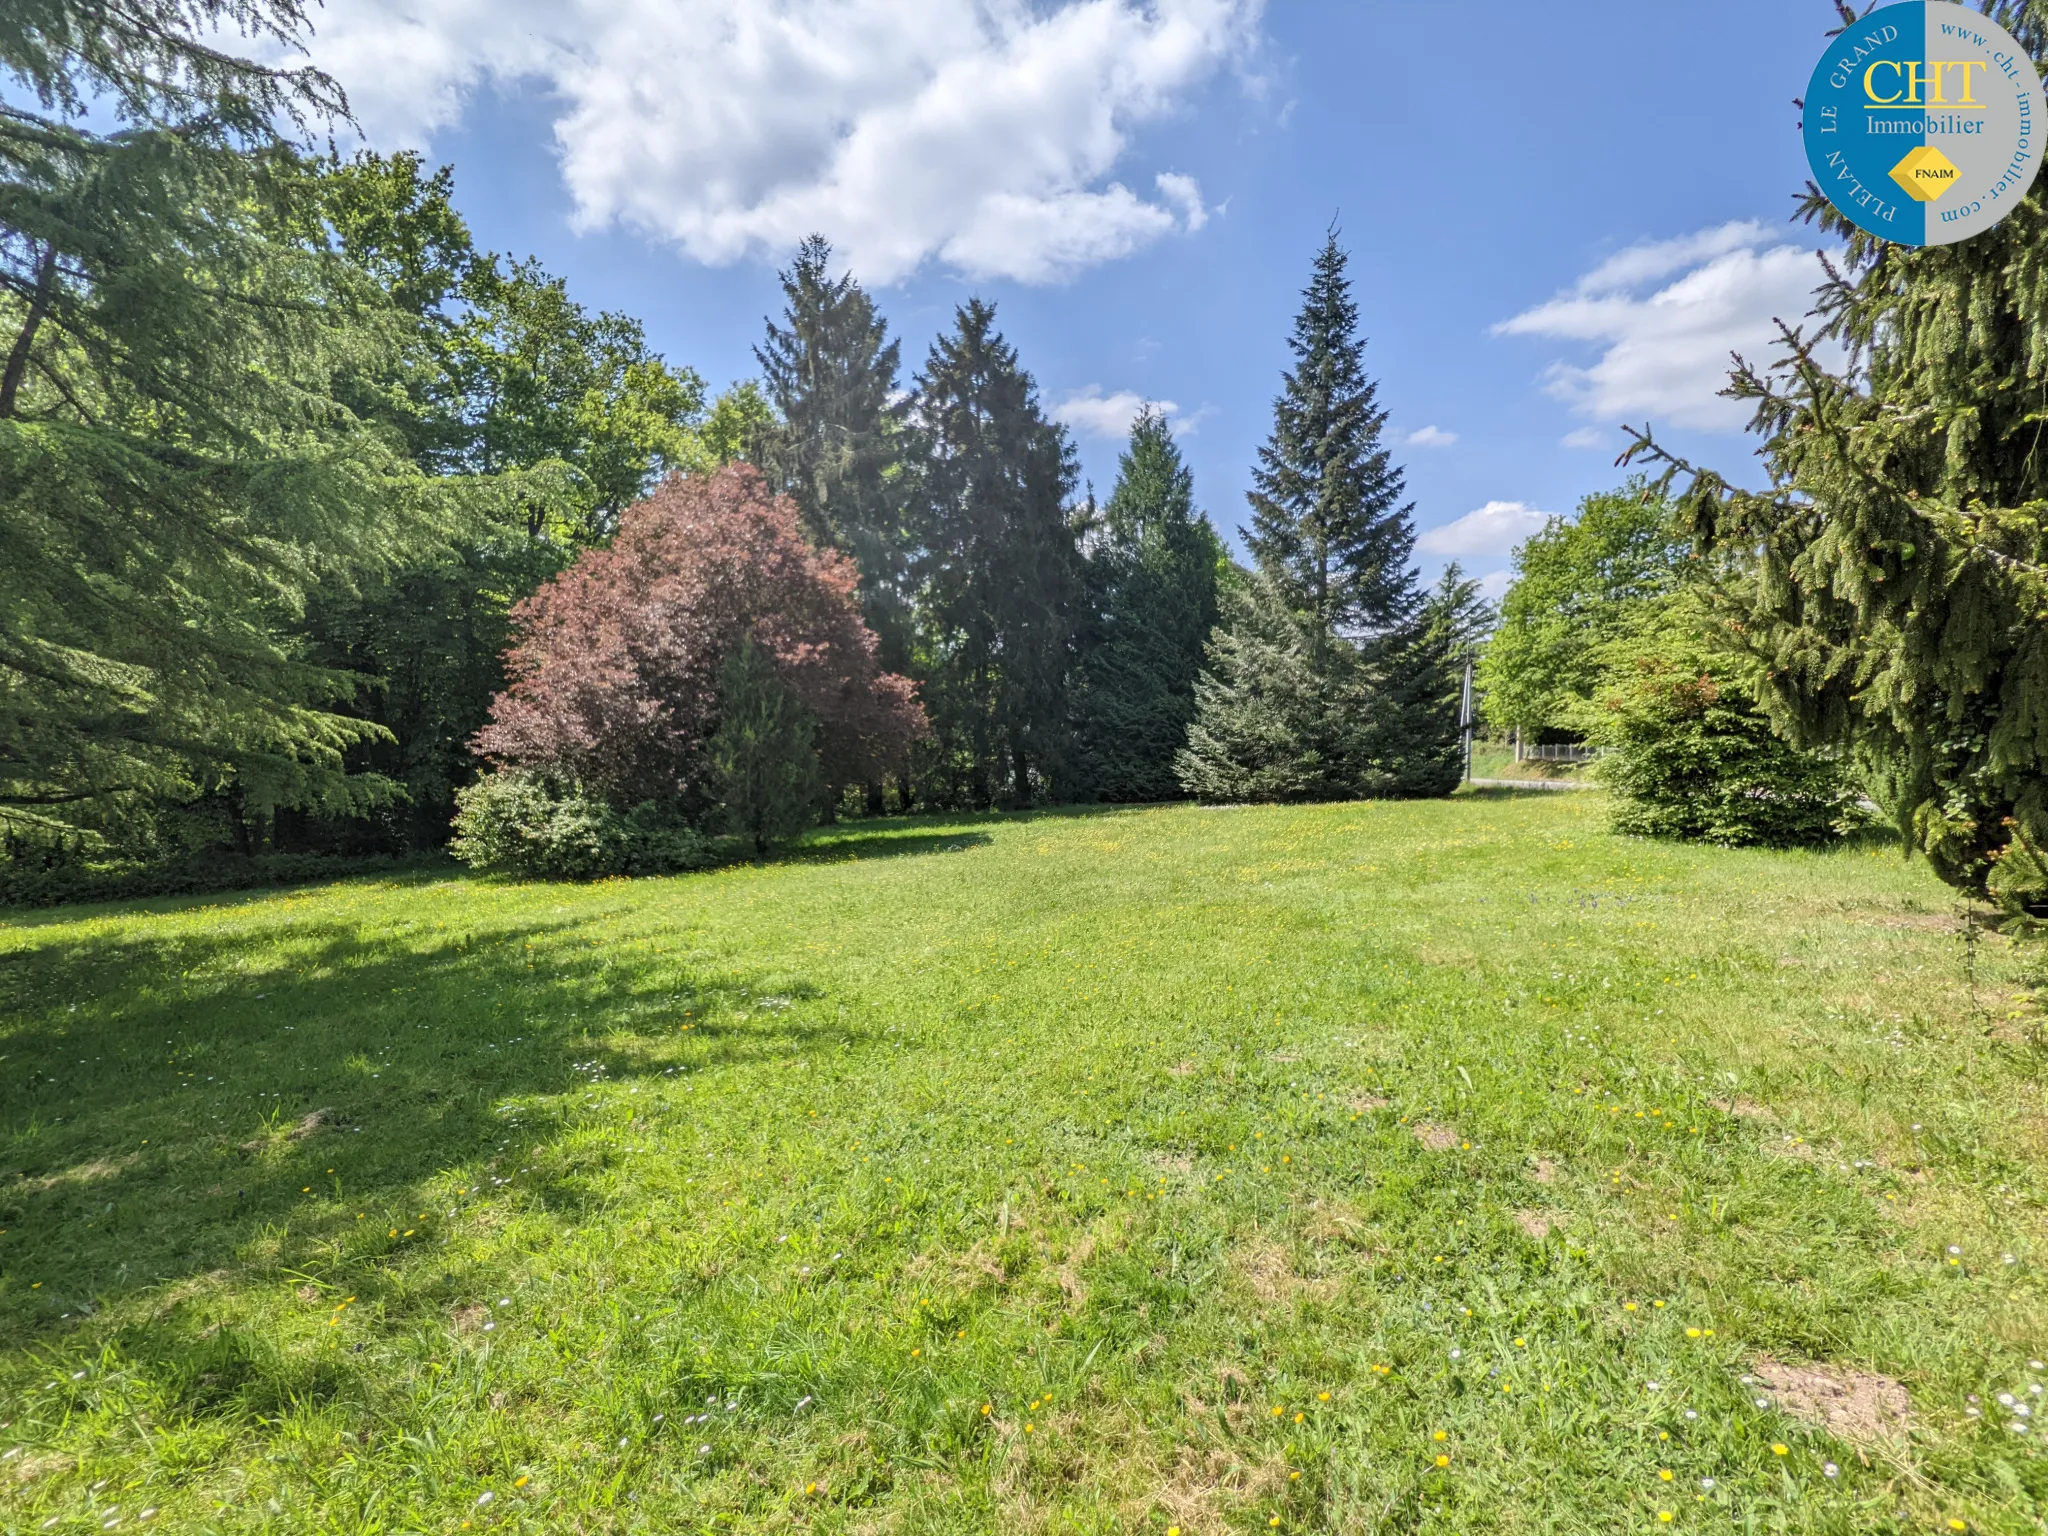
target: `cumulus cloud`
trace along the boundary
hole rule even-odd
[[[1416,546],[1423,553],[1448,557],[1503,557],[1546,524],[1551,516],[1520,501],[1492,501],[1446,525],[1422,532]]]
[[[1614,421],[1635,415],[1709,431],[1740,431],[1748,424],[1749,408],[1718,396],[1727,383],[1732,352],[1762,366],[1775,356],[1776,319],[1797,324],[1806,314],[1822,274],[1815,253],[1751,222],[1735,222],[1675,239],[1632,246],[1604,260],[1568,291],[1494,326],[1495,334],[1542,337],[1600,347],[1600,356],[1588,365],[1559,359],[1546,372],[1546,389],[1583,416]]]
[[[1572,449],[1581,450],[1599,449],[1608,442],[1607,434],[1601,429],[1591,427],[1576,429],[1566,434],[1560,441],[1561,446]]]
[[[1490,603],[1499,603],[1514,582],[1514,573],[1510,570],[1501,570],[1490,573],[1478,578],[1478,591],[1481,598]]]
[[[1115,439],[1125,438],[1139,412],[1147,403],[1165,415],[1171,430],[1178,436],[1191,435],[1209,412],[1208,408],[1184,415],[1175,401],[1151,399],[1128,389],[1106,394],[1100,385],[1091,384],[1070,393],[1051,407],[1049,414],[1079,435]]]
[[[1430,424],[1407,434],[1403,441],[1408,446],[1427,449],[1453,446],[1459,439],[1457,433],[1439,428],[1435,424]]]
[[[373,144],[417,144],[459,120],[468,98],[483,85],[537,84],[558,104],[555,145],[580,228],[624,225],[668,241],[707,264],[783,254],[810,231],[825,232],[849,266],[871,283],[893,283],[935,258],[973,276],[1048,282],[1204,224],[1211,213],[1194,178],[1173,170],[1114,180],[1135,129],[1184,109],[1193,93],[1224,70],[1250,67],[1263,0],[574,0],[335,0],[321,15],[312,58],[340,78]]]

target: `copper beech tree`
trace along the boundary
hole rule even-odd
[[[613,542],[586,554],[513,610],[515,644],[506,656],[511,685],[492,702],[490,723],[475,738],[477,751],[500,766],[527,770],[619,803],[672,802],[691,815],[711,810],[715,794],[707,745],[718,727],[720,669],[748,637],[815,720],[822,778],[829,787],[864,782],[897,768],[927,725],[911,680],[879,669],[876,638],[860,617],[857,568],[845,556],[805,543],[792,502],[772,493],[752,466],[736,464],[709,475],[673,477],[625,513]]]

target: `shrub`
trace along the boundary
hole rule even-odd
[[[617,875],[662,875],[703,867],[712,861],[708,841],[672,808],[648,801],[624,810],[582,790],[557,788],[535,774],[509,770],[487,775],[458,793],[452,854],[469,866],[535,879],[587,880]]]
[[[1678,601],[1630,636],[1607,647],[1605,671],[1590,708],[1580,711],[1590,739],[1613,750],[1598,772],[1614,796],[1613,824],[1620,833],[1736,845],[1807,846],[1836,838],[1864,821],[1855,786],[1840,758],[1798,747],[1780,737],[1741,681],[1731,658],[1708,647],[1690,605]]]

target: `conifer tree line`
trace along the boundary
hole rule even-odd
[[[1161,412],[1140,413],[1106,501],[1084,492],[1073,446],[987,302],[973,299],[914,361],[822,237],[794,253],[748,380],[713,399],[698,373],[660,357],[631,316],[590,311],[539,264],[479,250],[456,205],[452,172],[410,155],[340,157],[313,147],[347,112],[339,86],[313,70],[261,67],[198,40],[216,22],[289,48],[306,27],[300,0],[29,0],[0,35],[9,92],[0,120],[0,526],[17,557],[0,564],[0,815],[13,864],[108,859],[159,865],[208,854],[407,852],[442,845],[463,802],[473,845],[559,847],[568,866],[683,864],[720,834],[761,846],[820,816],[1073,802],[1443,792],[1455,777],[1454,671],[1477,612],[1468,585],[1419,594],[1409,562],[1413,535],[1334,236],[1314,264],[1246,531],[1249,568],[1230,559]],[[650,575],[591,565],[617,546],[678,564]],[[118,132],[90,125],[88,104],[120,117]]]

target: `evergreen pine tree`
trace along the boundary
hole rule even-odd
[[[1173,760],[1177,779],[1188,794],[1207,802],[1317,801],[1350,798],[1360,793],[1359,658],[1351,646],[1320,644],[1312,623],[1294,611],[1285,594],[1265,573],[1242,573],[1223,590],[1223,619],[1208,645],[1205,668],[1195,684],[1196,712],[1184,747]]]
[[[1206,798],[1340,798],[1379,793],[1431,793],[1442,777],[1441,661],[1431,649],[1410,559],[1414,538],[1402,477],[1382,439],[1386,416],[1366,375],[1343,251],[1332,234],[1317,257],[1289,345],[1297,365],[1287,373],[1251,493],[1252,527],[1243,531],[1261,578],[1233,605],[1211,651],[1211,673],[1198,690],[1198,715],[1177,770],[1190,791]]]
[[[934,739],[927,753],[926,795],[941,802],[989,805],[1002,795],[1019,806],[1032,802],[1034,780],[1056,779],[1066,750],[1066,693],[1084,590],[1079,519],[1069,507],[1078,474],[1065,430],[1043,416],[1031,377],[993,326],[994,308],[976,298],[958,309],[955,333],[936,340],[917,384],[916,416],[923,447],[917,513],[921,661]]]
[[[907,483],[903,467],[907,405],[896,396],[901,353],[866,291],[848,274],[829,276],[830,246],[821,235],[805,239],[792,266],[779,276],[786,303],[781,323],[769,322],[764,344],[754,349],[769,401],[779,419],[761,434],[753,455],[771,482],[794,498],[811,541],[850,555],[860,571],[864,616],[881,641],[884,668],[900,671],[908,662],[910,633],[906,584],[908,545],[904,520]]]
[[[1195,685],[1219,611],[1217,583],[1224,552],[1212,527],[1193,507],[1192,480],[1162,413],[1148,406],[1136,419],[1089,566],[1095,626],[1081,663],[1075,693],[1075,762],[1071,783],[1079,796],[1115,801],[1153,801],[1179,797],[1182,789],[1173,767],[1195,712]]]
[[[1375,684],[1361,698],[1363,746],[1369,771],[1361,779],[1376,793],[1402,798],[1448,795],[1462,779],[1464,763],[1460,710],[1464,670],[1493,624],[1493,610],[1479,597],[1478,584],[1452,563],[1424,599],[1414,619],[1366,645],[1366,656]]]
[[[1256,561],[1296,610],[1310,616],[1322,635],[1365,635],[1391,627],[1412,614],[1416,597],[1409,561],[1413,550],[1412,505],[1402,501],[1406,481],[1382,438],[1388,415],[1377,403],[1377,385],[1365,374],[1357,310],[1346,273],[1348,258],[1332,232],[1317,257],[1289,343],[1295,362],[1274,405],[1274,428],[1260,451],[1250,501],[1253,523],[1243,534]]]
[[[749,637],[744,637],[719,669],[717,691],[718,723],[706,746],[711,780],[724,829],[749,838],[758,856],[774,843],[798,835],[815,820],[822,784],[817,746],[817,720],[779,675],[771,657]]]

